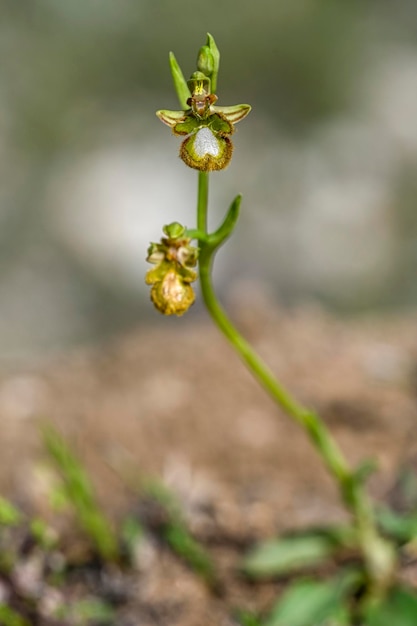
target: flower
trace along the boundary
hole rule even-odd
[[[201,72],[195,72],[187,83],[191,93],[187,101],[189,108],[183,111],[159,110],[156,114],[162,122],[171,127],[174,134],[180,136],[186,136],[180,147],[180,158],[190,167],[202,171],[211,171],[224,169],[230,162],[233,150],[233,145],[229,137],[234,133],[234,125],[248,115],[251,109],[250,105],[245,104],[223,107],[215,106],[217,96],[211,93],[211,80]]]
[[[165,315],[170,315],[174,314],[179,316],[185,313],[195,301],[195,295],[190,283],[196,280],[197,274],[192,268],[197,264],[198,249],[190,245],[191,239],[185,236],[185,227],[175,222],[164,227],[163,231],[166,237],[162,238],[160,243],[151,243],[148,252],[147,261],[156,265],[147,272],[145,280],[147,284],[152,285],[150,296],[153,303],[158,310]]]

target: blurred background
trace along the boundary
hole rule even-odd
[[[3,0],[0,6],[0,359],[10,364],[103,339],[141,324],[181,323],[163,320],[152,308],[144,281],[146,250],[150,240],[159,240],[162,224],[176,220],[194,226],[196,175],[177,158],[180,141],[154,116],[157,108],[178,108],[168,68],[168,52],[173,49],[186,75],[194,71],[197,51],[211,31],[222,53],[218,104],[251,103],[253,113],[236,129],[234,158],[228,170],[211,176],[211,221],[216,226],[237,191],[244,195],[242,216],[235,236],[219,256],[215,279],[223,297],[232,285],[266,289],[282,305],[315,301],[343,314],[409,308],[417,305],[417,3],[413,0],[260,0],[253,2],[218,0],[198,4],[178,0]],[[202,308],[198,304],[190,315],[199,316]]]

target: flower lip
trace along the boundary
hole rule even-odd
[[[194,145],[194,150],[197,157],[202,158],[208,154],[217,157],[220,152],[220,147],[219,142],[211,130],[207,127],[201,127],[197,132],[195,136]]]

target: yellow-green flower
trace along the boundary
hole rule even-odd
[[[188,83],[191,94],[187,101],[188,109],[181,111],[159,110],[156,114],[162,122],[171,127],[175,135],[186,136],[180,147],[180,157],[188,166],[201,171],[211,171],[224,169],[230,162],[233,150],[233,145],[230,138],[234,131],[234,125],[248,115],[251,109],[250,105],[244,104],[225,107],[214,106],[218,97],[210,92],[210,79],[200,72],[195,72]]]
[[[176,222],[165,226],[163,230],[166,237],[162,238],[160,243],[151,243],[148,252],[147,261],[156,265],[147,272],[145,280],[147,284],[152,285],[150,296],[156,308],[165,315],[182,315],[188,310],[195,300],[195,295],[190,283],[196,280],[197,274],[192,268],[197,264],[198,249],[190,245],[191,239],[185,236],[185,228]]]

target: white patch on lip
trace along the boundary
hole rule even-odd
[[[220,152],[220,148],[218,140],[209,128],[203,127],[197,131],[194,141],[194,151],[197,157],[201,158],[208,154],[217,157]]]

